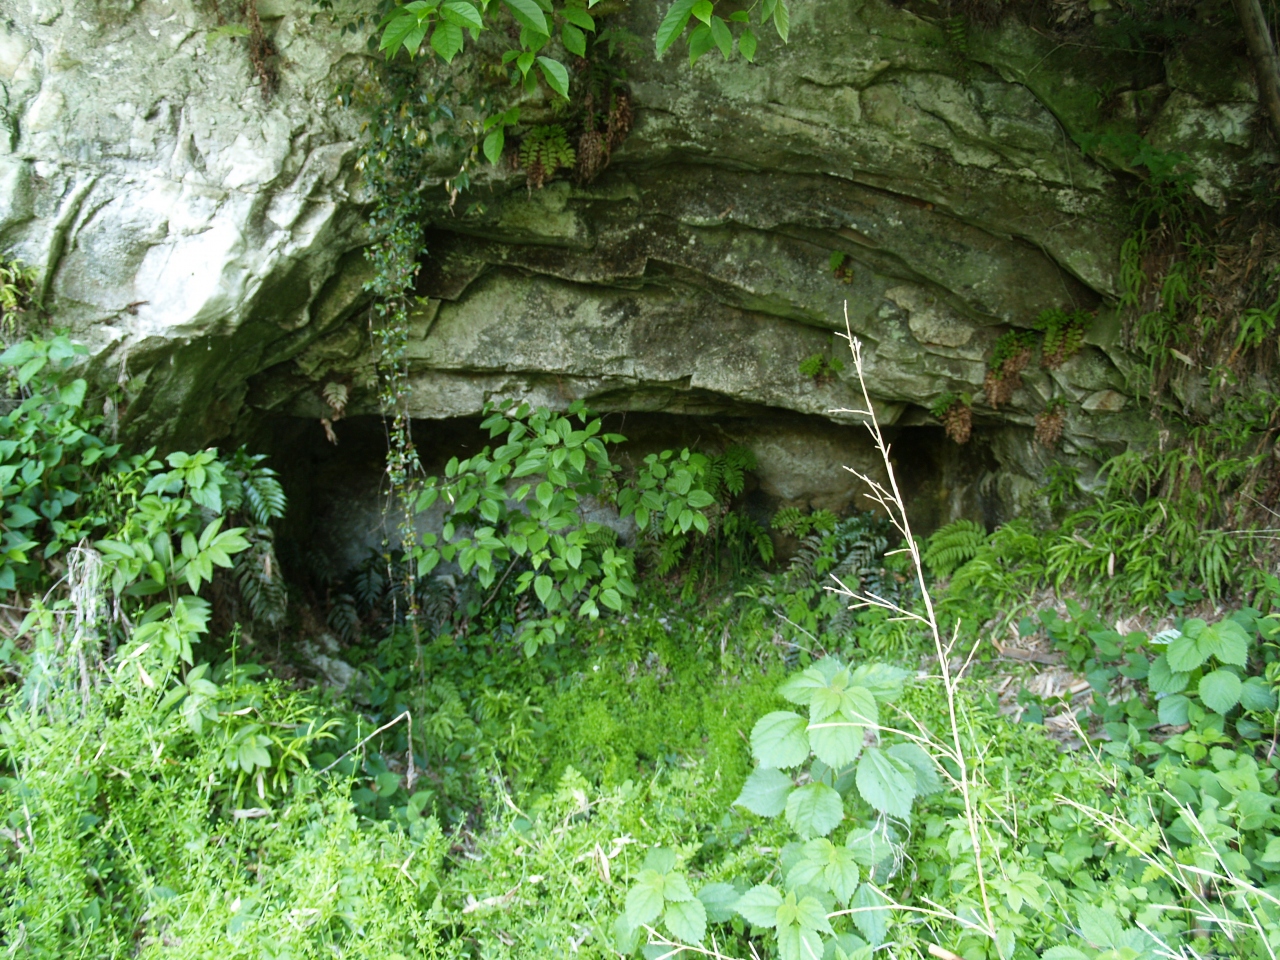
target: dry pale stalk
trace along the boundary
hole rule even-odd
[[[927,584],[918,547],[911,530],[905,506],[890,457],[890,450],[883,437],[866,386],[861,342],[852,333],[845,302],[846,334],[863,399],[863,410],[849,411],[862,416],[886,471],[887,486],[851,468],[846,468],[870,487],[868,497],[881,506],[904,539],[904,549],[910,555],[926,613],[922,616],[874,594],[854,592],[840,584],[837,592],[854,600],[853,606],[876,606],[924,625],[930,632],[937,657],[948,708],[951,743],[946,753],[958,769],[957,782],[962,794],[967,829],[973,849],[978,885],[985,923],[984,934],[995,940],[996,930],[987,888],[981,828],[970,788],[971,778],[962,738],[957,705],[957,677],[952,670],[951,655],[957,637],[944,644]]]

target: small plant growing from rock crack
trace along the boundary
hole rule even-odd
[[[851,268],[847,264],[847,255],[839,251],[835,251],[830,255],[829,262],[829,268],[836,279],[846,284],[851,284],[853,279],[853,273]]]
[[[1060,441],[1065,426],[1067,402],[1064,397],[1058,397],[1049,401],[1044,410],[1037,414],[1035,422],[1035,440],[1047,448],[1054,449]]]
[[[948,392],[941,397],[931,406],[930,411],[942,424],[948,437],[958,444],[964,445],[970,439],[972,427],[972,399],[970,395]]]
[[[829,359],[819,353],[814,353],[800,362],[798,369],[801,375],[812,378],[816,384],[822,385],[832,382],[844,369],[844,364],[837,356]]]
[[[997,339],[984,381],[984,390],[989,404],[995,408],[1010,401],[1014,392],[1022,385],[1021,374],[1030,361],[1035,342],[1035,334],[1028,331],[1010,331]]]
[[[563,126],[556,124],[535,126],[525,136],[518,153],[519,166],[526,171],[528,187],[541,189],[561,168],[574,168],[576,161],[576,155]]]
[[[1068,313],[1062,309],[1053,308],[1042,312],[1032,326],[1043,334],[1041,366],[1046,369],[1056,369],[1078,352],[1083,345],[1085,332],[1092,315],[1082,309]]]

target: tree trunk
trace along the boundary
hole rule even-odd
[[[1232,0],[1243,29],[1250,54],[1254,65],[1261,104],[1268,113],[1276,140],[1280,143],[1280,62],[1260,0]]]

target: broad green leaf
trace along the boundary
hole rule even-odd
[[[758,42],[755,34],[749,27],[745,27],[738,39],[738,48],[744,59],[750,62],[754,62],[755,56],[757,50]]]
[[[787,6],[786,0],[776,0],[776,4],[773,17],[777,33],[784,43],[788,42],[790,22],[789,17],[789,10]]]
[[[549,36],[550,34],[543,11],[534,0],[502,0],[503,4],[507,7],[514,19],[522,25],[544,36]]]
[[[909,819],[913,802],[917,793],[916,780],[912,767],[902,759],[872,747],[865,750],[857,768],[856,783],[860,794],[872,807],[881,812],[904,819]]]
[[[752,755],[765,767],[786,768],[796,766],[808,759],[810,752],[805,719],[790,711],[777,711],[765,715],[754,725],[751,736]]]
[[[894,846],[883,833],[865,828],[856,828],[846,838],[846,848],[852,853],[859,864],[869,869],[873,868],[894,854]]]
[[[1173,671],[1188,672],[1197,668],[1207,660],[1209,655],[1200,648],[1195,639],[1190,636],[1183,634],[1173,639],[1169,644],[1165,653],[1169,668]]]
[[[1100,948],[1115,948],[1120,946],[1124,936],[1124,928],[1118,919],[1098,907],[1088,904],[1081,904],[1078,909],[1080,932],[1084,939],[1094,946]]]
[[[665,885],[663,875],[653,870],[646,869],[641,871],[628,893],[626,903],[626,915],[631,926],[636,927],[653,922],[661,913],[664,902],[663,890]]]
[[[793,923],[778,927],[778,948],[780,960],[822,960],[824,950],[821,937],[814,930],[805,928]]]
[[[877,947],[884,943],[887,933],[890,910],[884,906],[888,901],[868,884],[862,884],[856,892],[850,905],[852,921],[871,945]]]
[[[839,769],[854,762],[862,750],[864,739],[865,727],[853,721],[843,712],[827,718],[816,724],[811,723],[807,730],[812,751],[817,758],[835,769]]]
[[[388,58],[393,58],[408,35],[419,27],[419,21],[416,15],[403,9],[395,11],[393,16],[387,21],[379,47],[380,50],[386,51]]]
[[[1185,689],[1189,681],[1189,673],[1181,671],[1175,671],[1170,668],[1166,653],[1161,653],[1151,664],[1147,679],[1148,685],[1153,692],[1167,694],[1180,692]]]
[[[697,897],[691,899],[668,903],[664,915],[664,920],[668,929],[677,940],[693,944],[700,943],[705,934],[707,915],[703,904]]]
[[[1080,950],[1074,947],[1063,945],[1048,948],[1041,956],[1041,960],[1088,960],[1088,956]]]
[[[760,816],[775,817],[784,811],[787,798],[794,788],[794,784],[790,777],[775,768],[758,767],[748,777],[734,805],[741,806]]]
[[[783,897],[777,889],[767,884],[760,884],[743,894],[734,905],[734,910],[745,918],[748,922],[757,927],[771,928],[777,925],[777,909],[783,904]]]
[[[1158,703],[1158,719],[1161,724],[1176,726],[1186,724],[1189,718],[1188,711],[1190,700],[1184,694],[1172,694],[1161,698]]]
[[[797,905],[797,922],[802,929],[815,931],[830,934],[834,933],[822,904],[816,897],[807,896],[800,899]]]
[[[837,827],[843,818],[843,802],[838,792],[823,783],[810,783],[789,794],[785,812],[789,824],[804,839],[827,835]]]
[[[696,0],[676,0],[668,10],[657,30],[655,38],[656,54],[660,57],[673,45],[683,32],[690,18]]]
[[[693,895],[684,876],[673,872],[664,874],[664,882],[663,893],[664,899],[670,902],[682,902],[694,899]]]
[[[497,126],[486,136],[483,145],[483,152],[490,163],[496,165],[500,161],[505,145],[505,134],[503,126]]]
[[[474,5],[466,0],[446,0],[441,9],[444,16],[461,26],[470,27],[476,30],[481,30],[484,26],[481,14]]]
[[[937,765],[923,749],[914,743],[898,743],[888,748],[887,753],[906,762],[915,773],[917,794],[923,797],[943,790],[943,783],[937,771]]]
[[[566,51],[580,57],[586,57],[586,43],[585,36],[582,30],[570,23],[562,25],[561,34],[561,39]],[[577,469],[583,469],[580,464]]]
[[[803,706],[809,705],[816,690],[828,687],[832,678],[841,668],[838,661],[826,658],[791,676],[778,687],[776,692],[791,703]]]
[[[718,16],[712,16],[710,26],[713,39],[716,45],[720,50],[725,60],[731,59],[733,50],[733,38],[726,22]]]
[[[1276,697],[1274,692],[1263,678],[1255,676],[1245,680],[1241,688],[1240,701],[1245,710],[1264,711],[1274,710],[1276,705]]]
[[[678,859],[675,851],[670,848],[662,847],[654,847],[648,851],[642,869],[650,870],[663,875],[670,873],[675,867]]]
[[[878,701],[886,703],[893,702],[902,695],[905,680],[912,676],[910,671],[882,663],[871,663],[858,666],[851,674],[850,685],[865,687]]]
[[[708,922],[723,923],[732,919],[739,896],[738,892],[732,885],[725,883],[714,883],[703,886],[697,893],[697,897],[703,904]]]
[[[568,99],[569,95],[569,78],[567,70],[562,64],[551,58],[544,56],[538,56],[537,61],[540,69],[549,86],[563,98]]]
[[[595,27],[594,19],[584,10],[578,7],[567,6],[561,9],[561,13],[565,20],[585,30],[594,31]]]
[[[448,63],[461,51],[464,41],[462,28],[455,23],[449,22],[439,22],[432,33],[430,42],[433,49]]]
[[[691,33],[689,39],[689,55],[690,65],[694,64],[714,46],[714,39],[710,27],[704,24],[699,24]]]
[[[1219,669],[1204,676],[1199,682],[1198,691],[1203,703],[1219,714],[1225,714],[1240,702],[1242,682],[1236,674],[1226,669]]]
[[[1234,620],[1226,619],[1207,627],[1197,639],[1197,645],[1204,654],[1214,656],[1222,663],[1243,667],[1247,665],[1248,650],[1251,638],[1242,626]]]
[[[542,603],[547,604],[554,588],[553,582],[550,576],[544,574],[536,577],[534,581],[534,586],[535,592],[538,598]]]
[[[710,0],[696,0],[693,6],[692,11],[692,16],[705,24],[710,24],[714,8]]]
[[[705,490],[698,489],[691,491],[687,499],[688,506],[694,509],[700,509],[712,506],[716,502],[713,496]]]

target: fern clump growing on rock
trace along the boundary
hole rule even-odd
[[[1035,334],[1027,331],[1010,331],[999,338],[996,342],[984,381],[984,392],[991,407],[995,409],[1011,400],[1014,392],[1022,386],[1021,374],[1030,361],[1035,343]]]
[[[534,126],[526,135],[521,144],[518,155],[520,167],[526,171],[528,186],[541,189],[559,170],[574,168],[577,154],[569,141],[564,127],[557,125]]]
[[[956,443],[963,445],[970,439],[972,428],[972,412],[971,399],[968,394],[949,393],[945,394],[930,407],[931,413],[941,422],[948,437]]]

